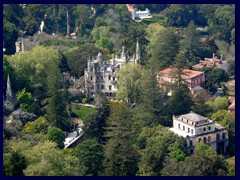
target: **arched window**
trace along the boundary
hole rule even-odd
[[[204,143],[208,142],[205,140],[207,140],[205,136],[203,139]]]
[[[208,143],[212,142],[211,141],[211,136],[208,136]]]

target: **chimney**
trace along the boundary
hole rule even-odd
[[[213,52],[213,58],[215,58],[215,54]]]
[[[222,64],[223,56],[221,53],[220,64]]]

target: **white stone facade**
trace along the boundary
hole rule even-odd
[[[187,143],[187,147],[190,154],[192,154],[193,151],[197,143],[201,141],[204,141],[204,143],[210,145],[213,149],[219,153],[223,154],[226,152],[226,148],[228,144],[228,131],[223,127],[217,124],[212,120],[197,114],[193,112],[190,112],[190,113],[178,116],[173,116],[173,126],[170,130],[182,137],[186,138]]]
[[[145,10],[146,11],[139,11],[141,10],[134,12],[132,12],[132,19],[134,20],[139,19],[143,20],[141,19],[152,18],[151,13],[150,15],[150,11],[147,7]]]

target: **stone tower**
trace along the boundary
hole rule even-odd
[[[99,64],[102,64],[102,59],[103,61],[102,57],[102,53],[100,51],[97,56],[97,60],[99,61]]]

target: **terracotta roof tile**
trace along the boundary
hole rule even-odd
[[[184,69],[182,72],[182,77],[185,78],[190,77],[194,77],[198,75],[203,74],[203,72],[196,71],[187,69]],[[172,73],[178,69],[176,68],[167,68],[159,72],[159,76],[166,75],[166,76],[171,74]]]
[[[230,110],[235,110],[235,101],[231,102],[233,103],[227,108]]]

